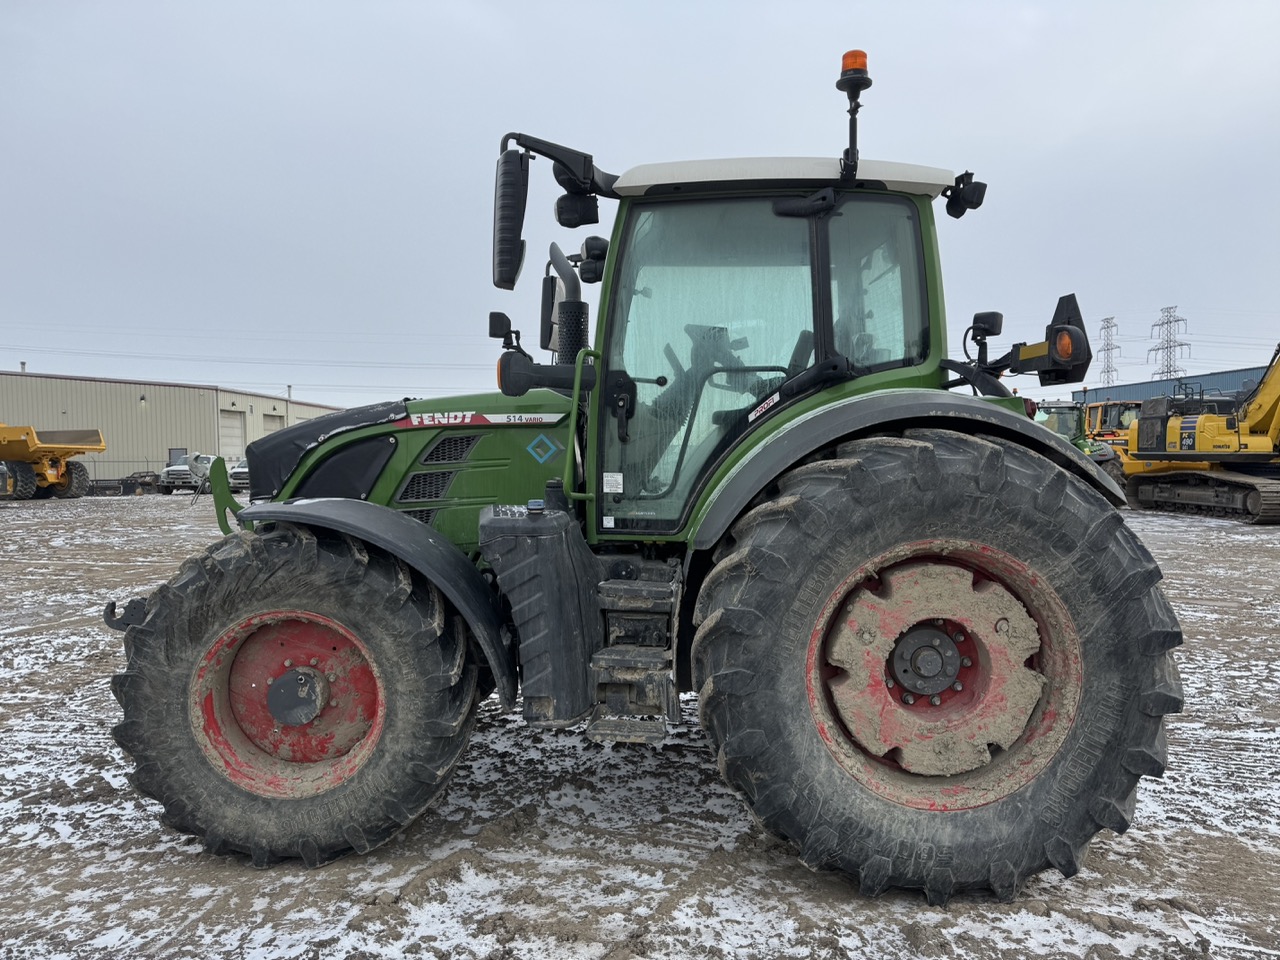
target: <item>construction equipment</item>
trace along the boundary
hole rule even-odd
[[[1238,398],[1188,390],[1176,396],[1156,397],[1142,402],[1139,418],[1129,427],[1126,493],[1131,505],[1140,508],[1198,513],[1264,524],[1280,523],[1280,346],[1257,384]]]
[[[554,362],[535,362],[504,313],[490,314],[490,334],[501,339],[500,393],[376,404],[296,424],[248,445],[251,506],[235,502],[220,458],[209,471],[225,539],[185,563],[167,585],[106,620],[126,631],[127,666],[112,684],[125,715],[114,736],[136,762],[135,785],[165,806],[164,822],[259,865],[294,856],[311,866],[380,845],[439,797],[467,742],[480,700],[493,693],[534,728],[583,724],[592,741],[657,743],[680,713],[680,694],[693,690],[721,772],[767,829],[795,844],[807,865],[847,872],[868,895],[892,886],[924,890],[932,904],[973,888],[1013,898],[1027,877],[1050,866],[1072,876],[1094,832],[1129,826],[1139,777],[1164,771],[1163,715],[1181,708],[1181,689],[1169,650],[1182,641],[1152,558],[1116,514],[1122,491],[1070,444],[1033,423],[1000,376],[1031,371],[1044,386],[1081,381],[1091,354],[1074,296],[1061,298],[1043,339],[988,358],[1003,317],[980,312],[965,334],[967,362],[948,358],[932,201],[942,195],[952,217],[979,207],[986,188],[970,174],[859,159],[856,134],[866,55],[852,51],[837,85],[849,97],[849,144],[842,159],[691,161],[603,172],[590,155],[516,132],[503,137],[495,185],[494,285],[512,290],[521,268],[528,170],[542,156],[565,191],[555,208],[562,227],[597,223],[600,197],[619,202],[612,239],[589,237],[576,255],[551,245],[538,341]],[[581,284],[603,282],[594,341]]]
[[[1104,443],[1113,450],[1114,457],[1102,465],[1122,487],[1126,481],[1125,466],[1129,461],[1129,428],[1138,418],[1141,406],[1141,401],[1116,401],[1108,400],[1085,404],[1085,437],[1096,443]]]
[[[1127,446],[1129,428],[1138,418],[1141,405],[1140,401],[1108,400],[1093,402],[1085,404],[1085,430],[1087,438],[1106,442],[1115,445]]]
[[[16,500],[49,497],[72,499],[84,496],[89,490],[91,483],[88,469],[82,462],[70,459],[91,452],[103,452],[106,448],[101,432],[95,429],[45,431],[38,433],[33,426],[10,426],[0,422],[0,459],[6,462],[9,475],[10,497]]]
[[[1070,401],[1040,401],[1036,406],[1035,420],[1065,439],[1097,464],[1119,483],[1124,483],[1122,460],[1111,446],[1099,440],[1091,440],[1086,433],[1085,410],[1081,404]]]

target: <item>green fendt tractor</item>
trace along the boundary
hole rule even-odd
[[[164,821],[220,853],[246,853],[257,866],[288,857],[313,865],[379,846],[439,798],[469,739],[479,702],[492,694],[536,728],[582,724],[593,741],[658,742],[692,690],[719,769],[765,828],[795,844],[806,865],[848,873],[868,895],[892,886],[922,889],[933,904],[973,888],[1011,899],[1027,877],[1050,866],[1072,876],[1093,834],[1129,826],[1138,778],[1165,770],[1164,715],[1181,708],[1181,688],[1169,651],[1182,640],[1152,557],[1120,520],[1121,491],[1073,446],[1033,422],[999,377],[1033,371],[1044,385],[1082,380],[1091,353],[1073,296],[1062,298],[1044,339],[988,359],[987,338],[1000,334],[1000,314],[979,314],[966,332],[967,362],[948,359],[932,201],[941,196],[953,217],[980,205],[986,188],[970,174],[858,159],[856,115],[869,77],[857,51],[847,56],[837,87],[849,96],[849,144],[842,157],[653,163],[611,176],[578,151],[513,132],[502,139],[495,195],[494,284],[512,290],[523,258],[522,230],[530,162],[545,157],[565,192],[555,209],[564,228],[598,222],[599,197],[619,202],[611,240],[590,237],[573,256],[552,245],[538,337],[551,362],[535,362],[503,314],[490,315],[490,332],[503,340],[499,393],[368,405],[291,426],[249,445],[252,506],[235,504],[215,463],[215,497],[227,535],[109,623],[126,629],[127,665],[112,684],[125,715],[114,736],[137,763],[133,783],[164,806]],[[581,284],[602,282],[594,340]]]

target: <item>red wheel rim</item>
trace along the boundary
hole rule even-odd
[[[207,651],[192,682],[190,692],[191,716],[197,741],[210,763],[237,786],[266,797],[291,798],[318,794],[337,786],[353,776],[368,760],[383,730],[385,705],[380,676],[363,643],[348,628],[322,615],[287,609],[249,616],[221,634]],[[301,723],[282,720],[268,699],[274,685],[293,682],[302,675],[320,692],[313,709]]]
[[[1062,746],[1078,709],[1083,685],[1079,636],[1060,598],[1033,570],[1003,552],[971,542],[946,540],[905,544],[861,567],[839,585],[826,602],[809,642],[807,683],[811,712],[822,739],[841,766],[863,785],[897,803],[918,809],[955,810],[978,807],[1009,795],[1035,779]]]

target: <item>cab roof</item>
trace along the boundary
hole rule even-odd
[[[640,196],[652,193],[669,193],[674,187],[685,186],[740,183],[760,185],[769,182],[794,184],[839,185],[841,163],[837,158],[748,158],[678,161],[638,165],[623,173],[611,187],[618,196]],[[936,198],[956,181],[954,173],[945,169],[909,164],[870,160],[859,160],[857,180],[883,182],[888,190]]]

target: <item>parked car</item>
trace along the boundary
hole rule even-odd
[[[229,470],[228,477],[231,490],[237,492],[244,492],[249,490],[249,469],[247,459],[241,459],[238,463]]]
[[[200,489],[208,489],[207,472],[215,457],[197,453],[183,458],[176,463],[168,465],[162,470],[156,488],[162,494],[170,494],[176,489],[185,489],[194,492]],[[190,465],[194,462],[198,469],[193,473]]]

